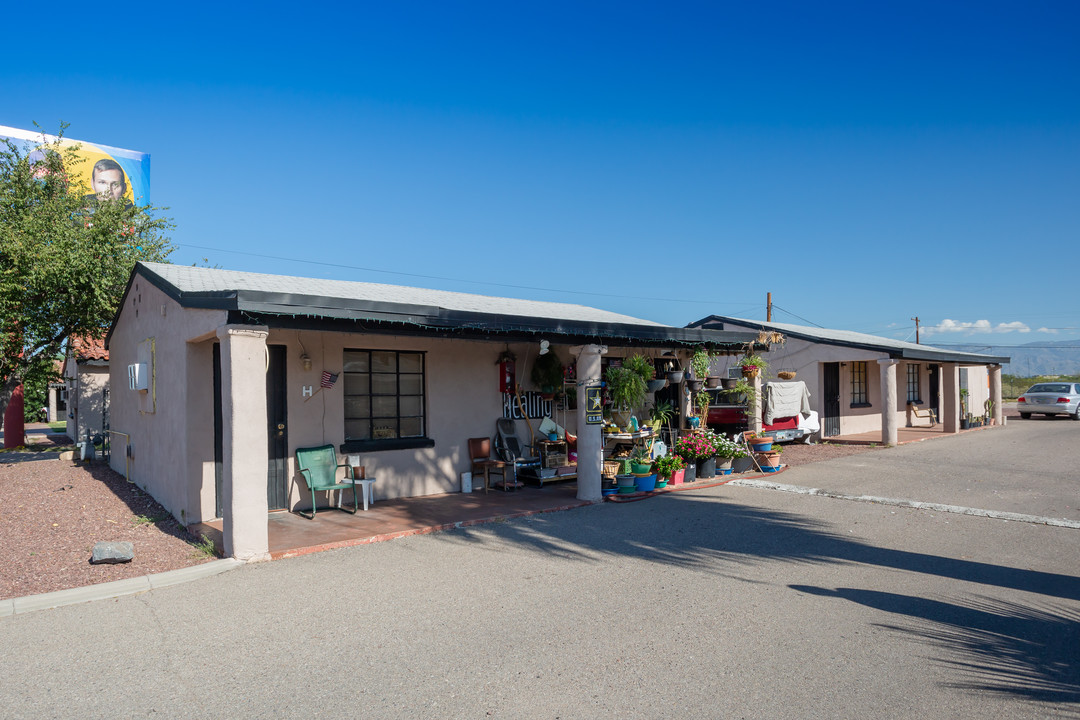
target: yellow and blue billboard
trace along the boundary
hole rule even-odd
[[[74,140],[64,137],[61,141],[62,146],[79,146],[75,153],[84,161],[69,169],[76,181],[85,186],[88,195],[109,195],[115,198],[125,197],[129,204],[146,205],[150,203],[150,154],[82,141]],[[32,147],[39,146],[43,141],[52,143],[56,140],[55,136],[45,135],[41,133],[0,126],[0,140],[6,138],[18,142],[27,143]],[[34,153],[41,151],[33,150],[29,156],[34,160]]]

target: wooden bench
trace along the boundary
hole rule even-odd
[[[929,419],[930,423],[929,427],[934,427],[937,423],[936,415],[933,409],[928,408],[924,410],[920,411],[919,407],[917,404],[909,402],[908,407],[913,417]]]

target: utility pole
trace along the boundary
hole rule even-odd
[[[911,318],[916,324],[916,344],[920,344],[919,335],[919,320],[918,316]]]
[[[772,322],[772,301],[771,292],[767,292],[767,322]]]

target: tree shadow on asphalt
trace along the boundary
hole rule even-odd
[[[966,679],[948,685],[959,689],[1019,696],[1030,700],[1057,703],[1080,703],[1080,669],[1077,665],[1077,646],[1080,639],[1080,616],[1075,612],[1033,607],[987,598],[954,603],[884,592],[850,588],[829,589],[791,584],[794,590],[814,595],[845,600],[878,610],[915,619],[915,624],[877,624],[881,628],[905,635],[946,655],[951,659],[929,658],[934,662],[958,673]]]
[[[479,532],[494,532],[502,539],[527,549],[585,562],[604,562],[605,557],[619,556],[712,572],[723,572],[724,566],[774,562],[869,565],[1032,593],[1080,602],[1080,578],[1065,575],[875,546],[834,531],[830,525],[802,515],[687,494],[659,499],[679,503],[677,512],[655,513],[644,503],[619,507],[614,516],[609,507],[595,506],[566,513],[553,513],[443,534],[447,538],[479,540]],[[921,618],[938,626],[934,631],[895,628],[917,634],[958,660],[939,660],[977,678],[955,686],[1057,702],[1080,702],[1080,668],[1076,663],[1080,626],[1076,612],[1037,609],[995,601],[965,606],[891,594],[849,589],[829,591],[797,586],[800,591],[836,596],[883,610]]]

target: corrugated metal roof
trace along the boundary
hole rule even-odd
[[[712,323],[726,323],[737,324],[749,328],[774,330],[788,336],[830,344],[877,349],[899,357],[915,359],[941,360],[948,362],[961,362],[968,361],[979,364],[992,363],[1006,364],[1011,358],[956,351],[851,331],[830,329],[784,323],[758,321],[726,316],[713,315],[688,325],[688,327],[705,327]]]
[[[598,323],[616,323],[658,327],[663,324],[582,305],[509,298],[382,284],[253,273],[159,263],[141,263],[183,293],[222,293],[236,291],[248,291],[277,295],[347,301],[362,301],[432,307],[450,311],[545,318]]]

